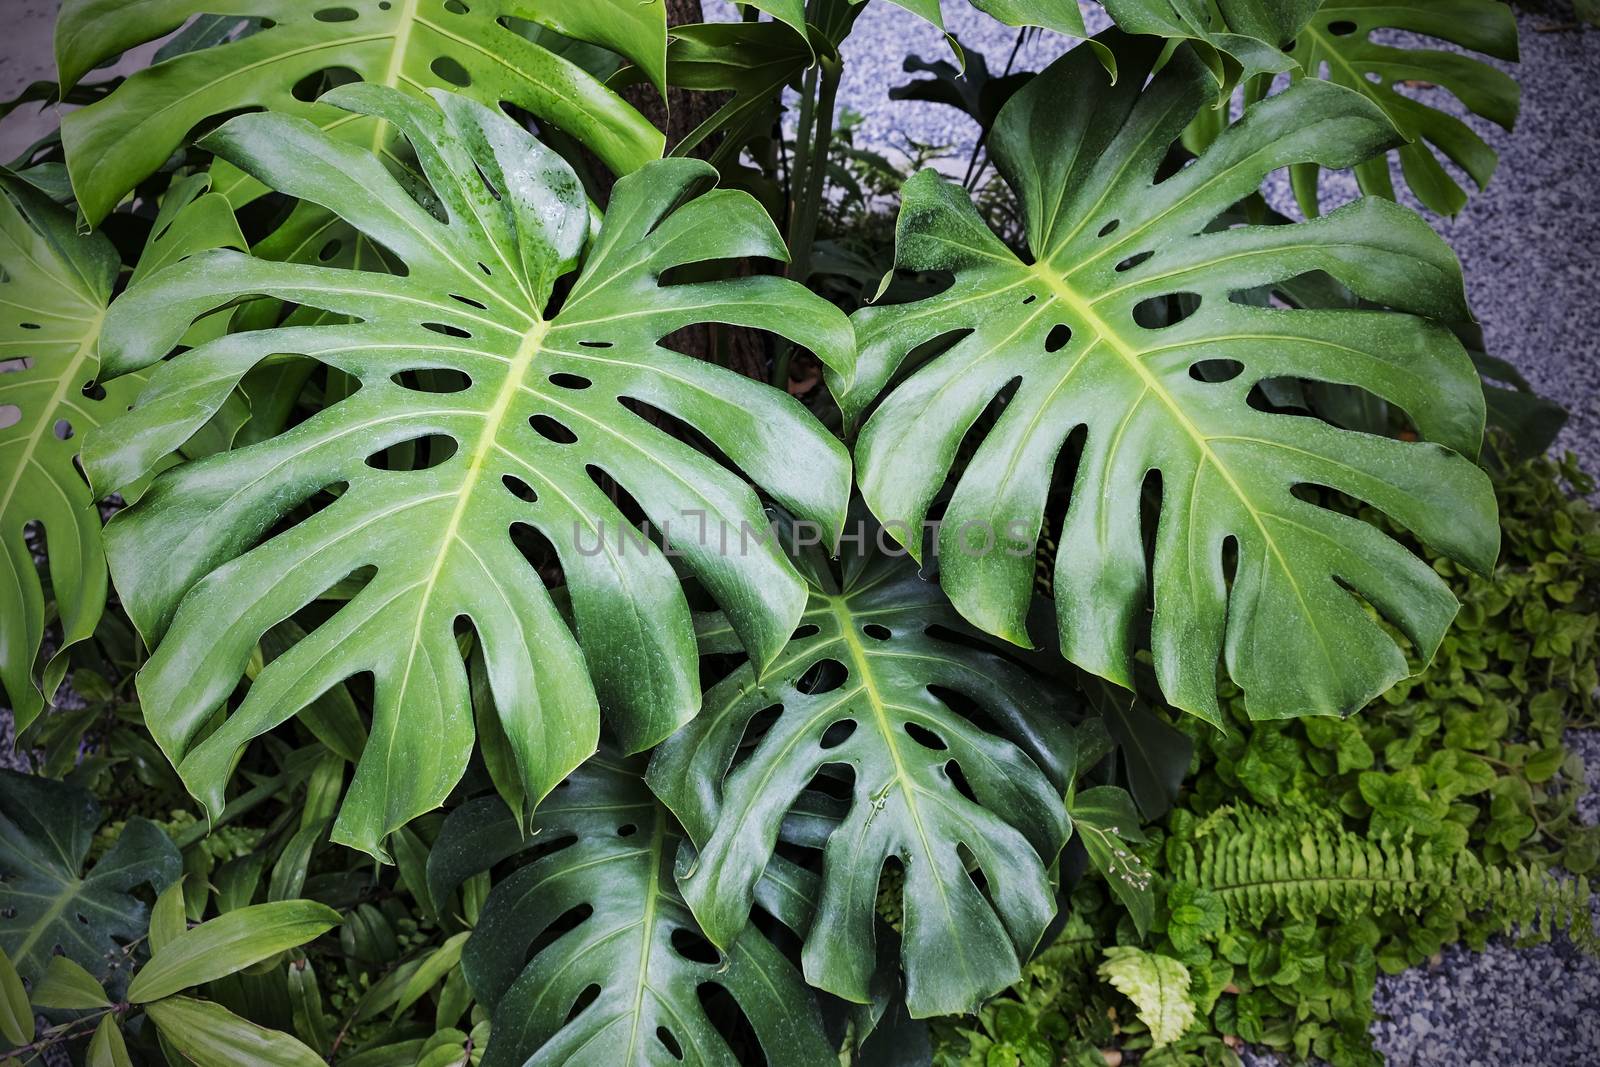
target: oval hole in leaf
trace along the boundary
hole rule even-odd
[[[720,953],[710,941],[696,931],[683,927],[678,927],[670,934],[670,942],[674,951],[688,961],[708,965],[715,965],[721,962]]]
[[[1189,367],[1189,375],[1193,380],[1211,383],[1221,383],[1233,380],[1243,373],[1244,366],[1240,361],[1229,359],[1208,359],[1197,361]]]
[[[839,661],[832,659],[823,659],[808,669],[795,686],[803,693],[814,695],[830,692],[839,688],[849,675],[848,669]]]
[[[454,58],[447,56],[439,56],[432,61],[429,68],[435,75],[447,82],[460,88],[466,88],[472,84],[472,78],[469,72]]]
[[[394,384],[413,391],[436,394],[448,394],[462,392],[471,387],[472,381],[468,375],[453,368],[422,368],[416,370],[397,372],[390,379]]]
[[[1053,353],[1059,351],[1069,343],[1072,336],[1072,329],[1066,324],[1057,324],[1051,330],[1046,338],[1045,347],[1047,352]]]
[[[868,623],[862,628],[865,635],[876,640],[887,640],[892,636],[892,632],[889,627],[879,623]]]
[[[565,372],[556,372],[547,377],[551,384],[563,389],[576,390],[589,389],[593,384],[589,379],[576,374]]]
[[[905,732],[920,745],[934,751],[943,751],[948,749],[946,742],[936,733],[920,724],[908,721],[904,725]]]
[[[339,6],[320,9],[315,12],[313,17],[318,21],[329,23],[339,23],[355,21],[359,18],[359,12],[352,8]]]
[[[368,456],[365,465],[376,470],[399,471],[419,471],[432,469],[441,465],[454,456],[458,449],[458,442],[451,436],[440,434],[431,434],[390,445]]]
[[[1133,268],[1147,261],[1155,254],[1153,250],[1138,253],[1128,257],[1116,265],[1115,270],[1118,272],[1124,272]]]
[[[527,503],[536,503],[538,499],[537,493],[525,481],[514,475],[508,474],[502,476],[502,483],[506,489],[519,499]]]
[[[1358,27],[1355,22],[1347,20],[1337,20],[1328,24],[1327,30],[1334,36],[1348,36],[1355,33]]]
[[[683,1061],[683,1051],[677,1040],[665,1026],[658,1026],[656,1033],[657,1039],[670,1056],[679,1061]]]
[[[546,439],[554,443],[566,445],[576,443],[578,438],[568,427],[552,418],[542,414],[537,414],[529,418],[530,424],[536,432]]]
[[[462,339],[471,339],[473,335],[469,332],[458,327],[435,322],[425,322],[420,324],[426,329],[439,334]]]
[[[819,747],[825,750],[836,748],[844,743],[855,733],[858,725],[854,719],[843,719],[829,725],[819,742]]]

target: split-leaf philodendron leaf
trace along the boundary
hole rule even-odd
[[[133,47],[159,39],[199,14],[258,20],[251,31],[210,47],[180,54],[134,74],[104,100],[63,116],[62,133],[75,194],[88,221],[96,224],[142,179],[157,169],[197,126],[217,116],[256,107],[313,119],[339,139],[381,150],[390,136],[380,123],[305,99],[305,86],[325,72],[353,72],[362,79],[421,95],[429,88],[456,89],[492,107],[505,100],[570,134],[621,174],[661,155],[663,137],[643,116],[586,71],[517,32],[518,22],[545,26],[571,38],[603,45],[638,65],[659,90],[664,84],[666,24],[664,0],[176,0],[66,0],[56,26],[56,54],[64,92],[99,64]]]
[[[430,212],[372,156],[299,119],[270,113],[237,117],[208,139],[208,147],[271,187],[334,211],[405,264],[403,275],[264,261],[226,252],[195,256],[130,289],[109,311],[102,350],[109,375],[151,366],[172,349],[191,317],[246,297],[269,296],[348,319],[238,332],[188,350],[156,368],[135,409],[89,442],[84,463],[102,493],[141,476],[203,422],[248,370],[275,353],[308,356],[360,383],[353,393],[273,438],[167,471],[107,529],[108,554],[124,605],[155,651],[138,680],[148,725],[189,786],[215,815],[237,752],[342,680],[370,671],[376,694],[372,732],[333,832],[336,840],[380,855],[386,834],[442,802],[466,766],[474,731],[457,625],[471,625],[483,647],[494,703],[533,802],[595,750],[601,709],[626,750],[649,748],[692,716],[700,701],[692,620],[674,568],[660,549],[636,539],[606,487],[614,482],[671,538],[683,564],[732,617],[747,648],[762,663],[779,653],[805,605],[804,583],[776,547],[727,554],[694,527],[764,528],[760,501],[740,476],[651,423],[653,411],[687,422],[784,506],[837,531],[851,480],[845,449],[790,397],[656,343],[688,324],[719,322],[772,330],[816,352],[842,384],[854,354],[849,320],[821,299],[775,276],[663,284],[662,274],[684,265],[745,256],[786,256],[766,214],[744,193],[707,189],[715,172],[699,160],[661,160],[618,182],[598,233],[573,170],[502,114],[455,94],[437,93],[437,105],[378,86],[354,83],[326,99],[391,123],[409,139],[432,191]],[[262,633],[353,575],[359,592],[256,676],[243,702],[214,733],[207,725],[239,682]],[[541,543],[558,557],[572,608],[569,624],[519,544],[537,557]],[[397,466],[383,456],[399,446],[425,460]],[[555,284],[576,271],[569,290],[553,302]]]
[[[1392,38],[1395,31],[1406,31],[1513,62],[1518,58],[1518,30],[1511,8],[1499,0],[1432,0],[1424,5],[1393,0],[1328,0],[1297,38],[1292,54],[1300,68],[1296,76],[1322,77],[1366,95],[1383,110],[1407,142],[1396,149],[1406,183],[1424,207],[1440,214],[1454,215],[1467,205],[1467,195],[1435,153],[1442,153],[1482,188],[1488,183],[1497,165],[1497,154],[1466,122],[1428,103],[1430,96],[1448,91],[1472,112],[1509,130],[1517,119],[1521,92],[1514,78],[1477,59],[1453,51],[1409,46]],[[1354,167],[1362,192],[1395,198],[1388,155],[1378,155]],[[1307,164],[1293,168],[1294,188],[1302,209],[1309,215],[1318,214],[1317,165]]]
[[[1070,52],[1006,105],[991,137],[993,157],[1025,208],[1028,254],[1021,258],[988,230],[961,189],[926,171],[905,184],[898,234],[899,267],[954,273],[950,289],[919,302],[858,312],[858,385],[843,404],[856,417],[913,353],[936,341],[954,344],[891,389],[861,431],[856,452],[865,499],[884,521],[919,527],[971,428],[975,447],[942,518],[943,584],[961,613],[983,629],[1022,644],[1035,562],[1023,548],[1038,536],[1054,473],[1072,481],[1060,528],[1054,585],[1062,653],[1090,671],[1132,688],[1135,645],[1147,625],[1157,676],[1169,702],[1216,722],[1219,657],[1258,718],[1353,711],[1408,673],[1406,655],[1353,592],[1395,624],[1425,660],[1433,654],[1458,605],[1428,565],[1374,527],[1300,499],[1299,486],[1329,486],[1379,508],[1433,547],[1480,570],[1493,566],[1499,539],[1490,484],[1476,465],[1485,407],[1472,362],[1441,321],[1468,318],[1458,261],[1417,215],[1386,200],[1370,197],[1306,224],[1206,230],[1271,171],[1300,161],[1347,168],[1393,145],[1390,123],[1365,97],[1326,82],[1306,80],[1254,106],[1192,164],[1157,182],[1157,166],[1194,114],[1215,99],[1208,72],[1184,49],[1149,79],[1161,42],[1108,33],[1123,73],[1112,86],[1085,49]],[[1282,378],[1360,386],[1408,413],[1422,440],[1409,442],[1342,430],[1316,419],[1260,410],[1253,387]],[[1385,310],[1295,310],[1245,306],[1234,293],[1320,270]],[[1185,293],[1189,312],[1152,329],[1146,310]],[[956,550],[972,522],[997,540],[986,554]],[[1148,566],[1141,516],[1156,519]],[[984,413],[1010,387],[1015,389],[995,419]]]
[[[537,857],[495,885],[461,957],[475,996],[493,1012],[493,1034],[483,1067],[688,1064],[733,1067],[740,1062],[715,1022],[700,994],[703,986],[718,987],[738,1005],[772,1067],[808,1067],[835,1062],[815,1002],[793,965],[759,929],[749,928],[719,955],[706,945],[673,882],[673,865],[684,833],[642,782],[643,764],[602,753],[577,770],[549,799],[535,817],[535,837],[497,797],[469,801],[450,814],[429,860],[429,880],[434,899],[442,903],[465,876],[529,850]],[[805,872],[790,869],[793,890],[770,885],[763,899],[787,925],[804,923]],[[576,926],[567,921],[576,909],[588,909]]]
[[[908,1006],[915,1017],[967,1012],[1016,979],[1056,909],[1048,868],[1068,836],[1059,758],[1071,748],[1064,697],[1047,682],[996,654],[952,640],[936,628],[962,628],[935,584],[902,557],[849,557],[842,585],[819,558],[805,560],[813,592],[799,630],[780,658],[759,675],[747,663],[709,690],[701,716],[657,749],[648,774],[651,786],[683,823],[700,854],[679,866],[678,885],[711,941],[726,947],[742,936],[784,820],[824,768],[844,768],[850,799],[824,846],[822,891],[802,955],[808,982],[856,1003],[868,1003],[876,959],[874,927],[880,877],[891,859],[904,871],[902,955]],[[1020,744],[989,732],[956,709],[967,700]],[[725,625],[702,629],[702,649],[727,652],[731,636]],[[752,739],[747,732],[774,714],[764,732]]]
[[[45,598],[25,529],[35,521],[42,527],[62,634],[61,651],[90,636],[105,604],[107,581],[98,514],[92,495],[73,463],[87,429],[123,410],[136,392],[136,383],[96,394],[99,329],[121,265],[116,250],[104,236],[78,236],[72,215],[8,172],[0,172],[0,540],[5,569],[0,588],[0,683],[20,729],[28,727],[65,677],[66,658],[58,653],[37,677],[35,666],[46,624]]]
[[[100,516],[89,489],[74,462],[88,432],[128,408],[143,382],[137,378],[98,384],[100,330],[120,269],[119,255],[106,236],[77,234],[72,213],[57,206],[26,181],[0,169],[0,538],[5,570],[0,582],[0,684],[20,730],[27,728],[58,688],[66,670],[65,650],[92,634],[105,604],[107,585]],[[173,183],[134,274],[135,278],[198,249],[244,243],[225,201],[205,191],[205,178],[194,177]],[[46,603],[25,529],[38,522],[60,628],[58,651],[36,674],[35,666],[47,620]]]

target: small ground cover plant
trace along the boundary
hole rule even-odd
[[[1560,413],[1481,347],[1454,254],[1396,195],[1391,162],[1425,208],[1454,213],[1495,168],[1488,144],[1414,92],[1422,79],[1505,127],[1516,117],[1516,83],[1478,58],[1393,44],[1400,30],[1514,59],[1516,25],[1503,4],[1106,2],[1113,28],[1090,38],[1075,2],[972,0],[1025,35],[1042,26],[1080,41],[1038,75],[990,72],[956,43],[898,95],[960,106],[983,130],[961,181],[858,149],[836,102],[845,41],[863,2],[754,0],[721,24],[681,0],[356,0],[318,4],[65,1],[56,32],[58,75],[18,101],[61,100],[62,126],[0,172],[0,459],[10,476],[0,503],[0,679],[31,774],[0,775],[0,1035],[8,1062],[234,1065],[1097,1063],[1122,1055],[1227,1061],[1241,1040],[1338,1063],[1367,1061],[1373,975],[1508,928],[1593,942],[1587,883],[1600,843],[1574,812],[1583,772],[1560,737],[1594,718],[1596,525],[1581,472],[1542,460]],[[1348,167],[1367,196],[1324,206],[1317,174]],[[1270,209],[1262,183],[1287,170],[1301,219]],[[149,66],[106,78],[102,64],[159,41]],[[900,0],[901,15],[939,23],[938,4]]]

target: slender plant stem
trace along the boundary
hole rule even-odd
[[[983,166],[977,166],[980,154],[986,147],[986,142],[992,127],[983,128],[973,147],[963,180],[963,187],[970,192],[986,170],[989,161],[986,154],[983,158]],[[1018,56],[1028,34],[1028,30],[1025,26],[1019,30],[1009,57],[1000,78],[1005,78],[1011,73]]]

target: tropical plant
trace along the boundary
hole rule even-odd
[[[1559,730],[1593,708],[1592,521],[1564,505],[1550,530],[1515,518],[1566,497],[1502,480],[1514,516],[1497,525],[1486,418],[1531,453],[1549,444],[1553,409],[1479,347],[1454,256],[1385,180],[1392,151],[1425,207],[1455,212],[1463,201],[1429,144],[1484,184],[1493,152],[1406,94],[1428,76],[1481,115],[1510,124],[1515,89],[1477,62],[1394,49],[1385,34],[1407,28],[1507,58],[1515,28],[1489,0],[1459,0],[1449,24],[1383,3],[1106,0],[1115,25],[1032,76],[953,53],[908,93],[962,107],[982,125],[961,187],[859,146],[837,99],[861,0],[750,0],[736,22],[704,22],[696,0],[332,0],[328,3],[65,0],[56,29],[58,79],[18,98],[71,102],[60,127],[0,173],[0,538],[0,678],[33,773],[0,777],[0,1055],[30,1064],[62,1050],[92,1065],[746,1064],[1103,1062],[1102,1047],[1223,1062],[1239,1036],[1286,1048],[1355,1050],[1365,976],[1445,942],[1540,918],[1586,939],[1587,888],[1544,872],[1594,867]],[[1315,169],[1346,167],[1376,196],[1301,223],[1270,212],[1259,192],[1282,169],[1316,216]],[[1320,946],[1342,1044],[1266,1025]],[[1074,0],[972,0],[1006,25],[1087,35]],[[151,65],[121,76],[92,72],[158,41]],[[899,13],[944,27],[934,0],[894,0]],[[1363,862],[1395,876],[1358,892],[1345,883]],[[1259,930],[1288,916],[1295,958]],[[1318,717],[1379,699],[1359,726]],[[1486,635],[1513,617],[1534,646]],[[1503,524],[1517,576],[1494,571]],[[1391,921],[1401,905],[1428,915],[1415,932]]]

